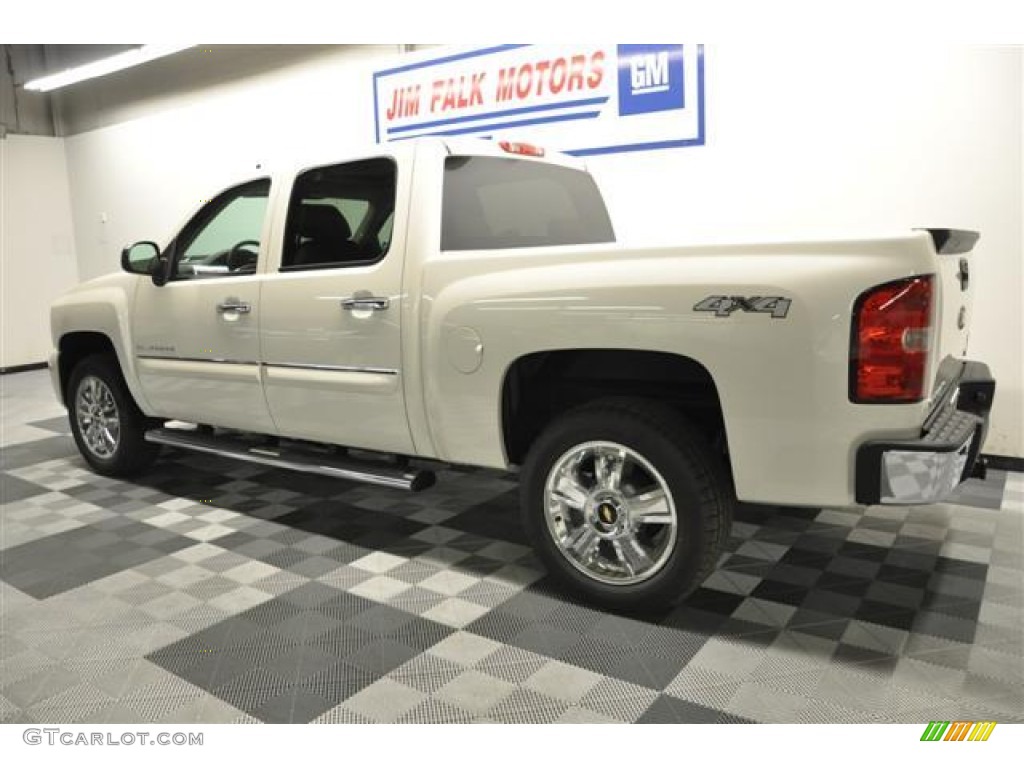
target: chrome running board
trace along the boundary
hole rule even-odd
[[[163,427],[145,432],[145,439],[149,442],[285,469],[316,474],[350,481],[415,492],[427,489],[435,483],[435,474],[429,470],[391,466],[333,455],[315,450],[304,449],[299,443],[284,446],[255,443],[240,434],[204,434],[196,431]]]

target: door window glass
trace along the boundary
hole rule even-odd
[[[375,158],[308,170],[297,177],[291,197],[282,258],[282,270],[330,268],[371,264],[383,258],[388,251],[395,203],[397,171],[394,161],[387,158]]]
[[[179,279],[188,279],[253,274],[256,270],[260,252],[260,241],[270,188],[270,180],[258,180],[227,191],[210,202],[187,226],[182,235],[177,251],[174,276]]]

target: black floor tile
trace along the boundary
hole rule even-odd
[[[963,643],[972,643],[974,639],[977,625],[974,621],[931,611],[921,611],[915,615],[911,628],[915,633],[931,635],[957,641]]]
[[[888,548],[875,545],[856,542],[846,541],[838,550],[839,554],[853,558],[857,558],[877,562],[884,562],[890,551]]]
[[[63,435],[71,435],[71,428],[68,415],[56,417],[32,422],[27,422],[29,426]]]
[[[167,554],[197,544],[195,540],[173,534],[161,541],[158,548],[140,545],[130,540],[144,532],[162,530],[142,523],[130,521],[114,528],[100,524],[83,526],[7,549],[0,558],[0,578],[38,599],[43,599],[135,566],[155,560]],[[97,545],[97,537],[107,532],[114,532],[114,540],[102,539],[108,543]]]
[[[850,617],[838,617],[834,614],[821,612],[805,608],[801,608],[792,616],[787,624],[787,630],[797,630],[801,632],[830,640],[839,640],[846,632],[850,624]]]
[[[810,588],[803,586],[798,586],[765,578],[751,591],[751,596],[795,606],[802,605],[811,592]]]
[[[729,617],[721,614],[684,605],[677,608],[667,615],[661,622],[663,626],[707,637],[713,635],[728,621]]]
[[[825,572],[840,573],[849,577],[859,579],[873,579],[878,577],[880,570],[884,567],[881,563],[871,560],[859,560],[854,557],[837,557],[828,561],[825,567]]]
[[[796,564],[784,560],[774,564],[772,568],[765,574],[765,578],[777,582],[789,584],[800,587],[810,588],[818,584],[822,576],[820,567],[804,563]]]
[[[0,474],[0,502],[5,504],[48,493],[48,489],[4,472]]]
[[[492,539],[522,544],[528,544],[526,535],[520,522],[518,496],[518,489],[513,489],[482,503],[471,506],[461,513],[445,521],[444,526]]]
[[[330,598],[317,600],[317,608],[300,609],[295,603],[307,603],[313,591],[325,598],[322,588],[308,585],[296,589],[297,595],[287,593],[154,652],[146,657],[169,671],[216,695],[249,714],[276,722],[293,722],[282,708],[291,689],[304,686],[316,696],[303,696],[303,723],[329,709],[368,684],[380,678],[449,635],[451,628],[339,590]],[[360,686],[337,684],[333,698],[322,682],[331,670],[357,673],[351,676]],[[218,649],[204,659],[203,647]]]
[[[881,581],[875,581],[870,584],[865,594],[869,599],[911,609],[915,609],[922,605],[926,594],[924,589],[904,584]]]
[[[888,563],[882,565],[877,574],[877,580],[881,582],[897,584],[910,588],[924,589],[928,584],[932,576],[932,571],[936,558],[931,558],[932,566],[926,569],[914,567],[906,567]]]
[[[944,557],[939,557],[936,561],[934,571],[941,574],[949,574],[961,577],[967,579],[974,579],[983,582],[987,579],[988,565],[984,564],[955,559]]]
[[[910,631],[914,624],[917,614],[916,610],[904,608],[887,603],[882,603],[866,599],[857,606],[852,618],[858,619],[898,629]]]
[[[821,572],[819,579],[815,584],[815,589],[828,591],[852,597],[862,597],[869,592],[876,582],[870,579],[850,576],[830,571]]]
[[[689,658],[670,658],[634,652],[619,659],[605,674],[652,689],[662,690],[671,682],[686,664]]]
[[[60,458],[73,458],[76,464],[85,466],[84,460],[80,458],[73,440],[70,436],[53,436],[55,437],[4,447],[0,453],[0,470],[9,471]]]
[[[784,559],[795,558],[801,558],[815,554],[822,554],[829,555],[829,561],[841,547],[847,533],[846,529],[837,529],[843,536],[825,536],[820,534],[808,533],[799,537],[795,546],[791,547],[790,551]]]
[[[754,722],[739,716],[707,707],[662,693],[635,722],[642,724],[679,724],[683,723],[698,724],[750,723]]]
[[[726,616],[732,615],[736,608],[745,600],[745,596],[702,587],[700,587],[691,594],[685,601],[685,607]]]
[[[300,686],[295,686],[284,690],[261,703],[253,710],[252,714],[267,723],[307,723],[333,707],[333,700]]]

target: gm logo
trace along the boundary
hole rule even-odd
[[[683,46],[675,44],[630,44],[617,46],[619,115],[631,115],[679,109],[685,107],[683,75]]]

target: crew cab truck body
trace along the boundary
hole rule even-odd
[[[973,232],[925,229],[871,239],[633,248],[616,243],[600,194],[581,162],[514,143],[425,138],[304,164],[232,187],[199,209],[168,244],[138,243],[122,252],[123,272],[89,281],[53,305],[51,372],[83,456],[100,472],[125,475],[147,467],[161,443],[414,490],[429,485],[431,462],[521,470],[523,520],[545,564],[568,586],[607,606],[639,607],[677,600],[697,587],[713,566],[728,532],[734,500],[789,505],[838,506],[939,501],[970,474],[983,440],[995,385],[984,364],[966,361]],[[203,426],[191,431],[164,426],[171,419]]]

